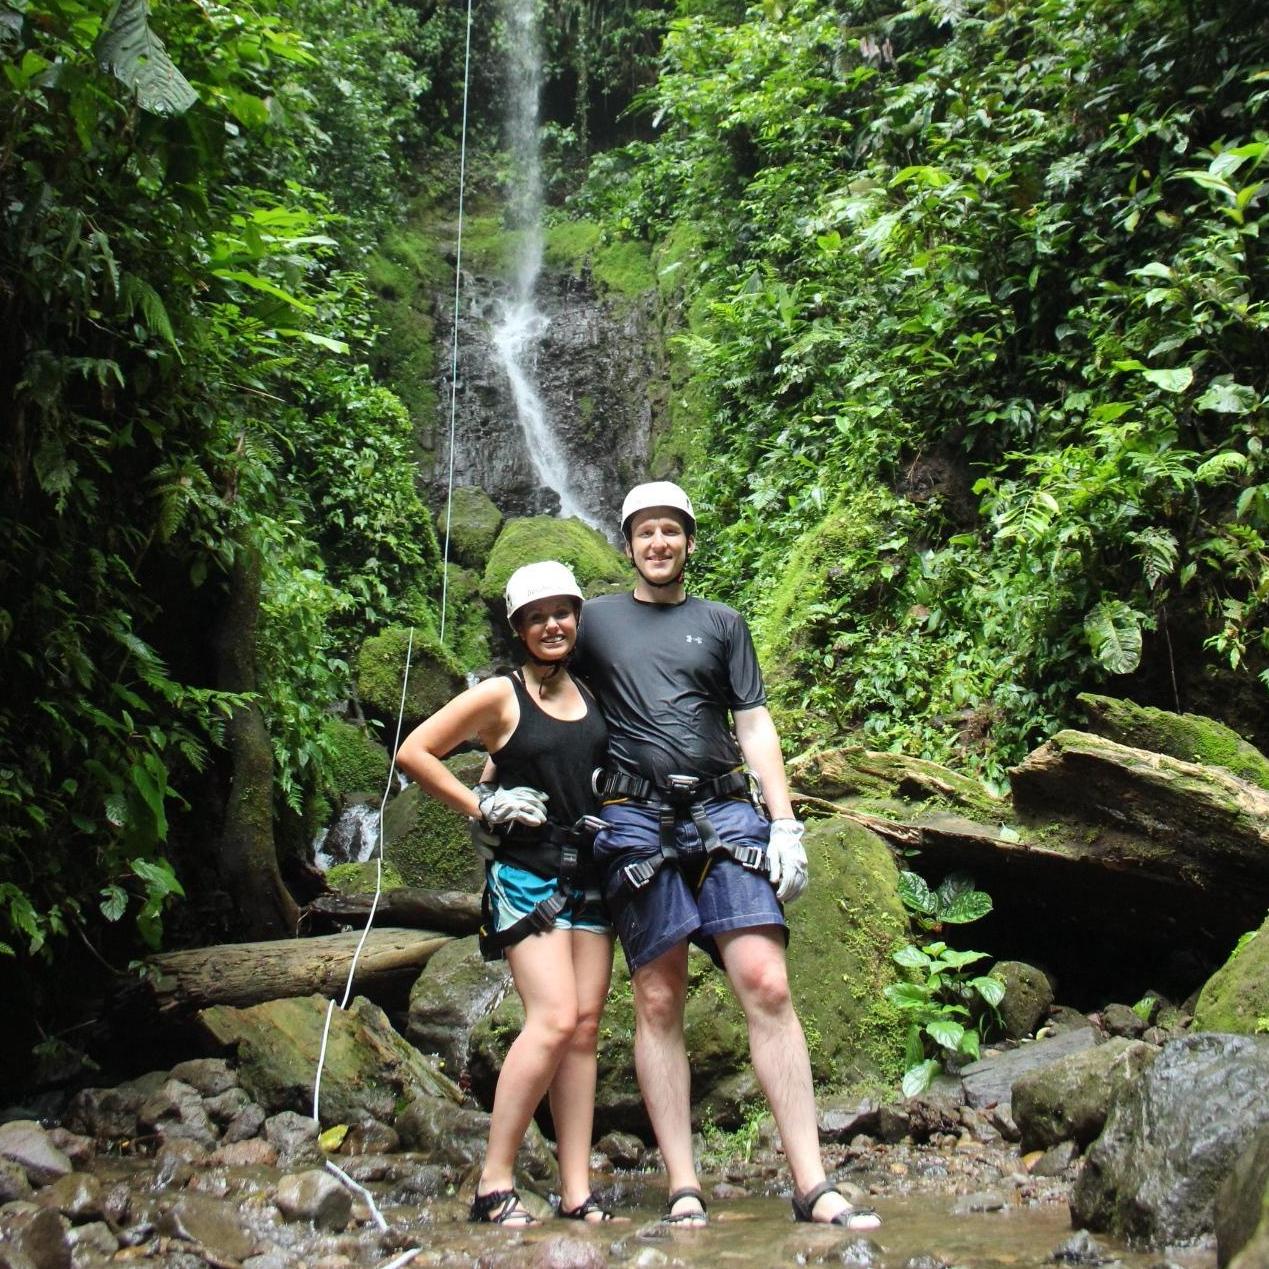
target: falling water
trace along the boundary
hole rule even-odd
[[[543,259],[542,199],[538,128],[541,64],[535,0],[504,0],[509,54],[508,132],[515,175],[512,183],[511,224],[519,233],[512,294],[493,334],[493,346],[510,382],[518,420],[531,461],[542,484],[559,494],[561,516],[575,516],[595,528],[599,522],[582,506],[569,478],[569,465],[533,379],[538,345],[550,322],[536,307],[535,288]]]

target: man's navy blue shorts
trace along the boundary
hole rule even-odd
[[[613,801],[602,806],[601,815],[608,827],[597,835],[594,846],[595,861],[605,879],[605,891],[631,973],[687,939],[697,943],[721,966],[715,936],[723,932],[762,926],[786,927],[784,915],[765,872],[756,872],[723,855],[707,856],[691,818],[681,818],[675,824],[675,845],[679,855],[678,867],[668,862],[644,888],[635,891],[628,902],[623,902],[621,868],[640,859],[654,859],[660,855],[660,823],[657,807],[638,801]],[[770,826],[747,799],[721,798],[704,802],[705,814],[723,841],[766,848]]]

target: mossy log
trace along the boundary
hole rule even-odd
[[[381,894],[375,916],[391,926],[434,931],[460,936],[472,934],[479,928],[481,912],[480,894],[457,891],[402,887]],[[306,907],[305,912],[311,927],[314,923],[362,924],[368,916],[374,898],[373,894],[345,894],[331,893],[320,896]]]
[[[317,994],[328,996],[342,994],[361,931],[303,939],[229,944],[160,954],[146,959],[147,974],[142,987],[162,1017],[184,1017],[213,1005],[248,1006],[271,1000]],[[449,941],[449,935],[406,929],[371,929],[360,954],[354,987],[359,994],[375,999],[408,993],[409,987],[432,955]]]

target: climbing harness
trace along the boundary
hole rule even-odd
[[[454,474],[454,448],[457,378],[457,344],[461,278],[461,257],[465,180],[465,167],[473,0],[467,0],[462,121],[461,128],[453,339],[451,359],[451,396],[449,438],[450,446],[444,541],[442,558],[439,639],[444,645],[447,604],[448,563]],[[382,893],[383,833],[383,814],[397,774],[395,755],[400,745],[413,645],[413,630],[411,626],[408,638],[393,748],[380,809],[378,838],[374,855],[376,866],[375,890],[366,923],[350,964],[340,1010],[346,1010],[351,994],[360,956],[370,932]],[[330,999],[326,1013],[313,1087],[313,1118],[320,1126],[320,1089],[335,1001]],[[344,1185],[364,1199],[378,1228],[386,1232],[389,1228],[372,1195],[328,1158],[325,1165]],[[413,1260],[424,1250],[421,1246],[406,1250],[386,1264],[382,1269],[399,1269]]]
[[[556,881],[556,889],[523,917],[502,931],[493,929],[493,915],[488,885],[482,895],[482,920],[479,936],[480,952],[486,961],[498,960],[507,948],[534,934],[550,930],[566,905],[577,891],[585,870],[583,864],[596,835],[605,828],[604,820],[586,814],[569,827],[548,822],[536,831],[517,824],[492,851],[494,860],[526,870],[544,879]],[[599,891],[582,890],[586,898],[600,899]]]
[[[758,797],[750,777],[740,769],[709,779],[671,773],[661,785],[624,772],[599,772],[595,781],[596,791],[602,799],[636,801],[656,810],[659,822],[659,852],[651,857],[635,860],[616,870],[617,883],[609,895],[609,901],[624,907],[636,893],[649,885],[665,865],[682,866],[675,840],[676,824],[689,819],[697,830],[709,864],[723,856],[749,870],[765,874],[767,870],[766,854],[762,847],[731,842],[722,839],[709,819],[705,803],[718,798]]]

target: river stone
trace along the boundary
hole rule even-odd
[[[445,1099],[421,1097],[411,1102],[397,1117],[394,1125],[405,1147],[423,1154],[431,1163],[470,1167],[483,1161],[489,1128],[489,1116],[483,1112],[456,1105]],[[531,1122],[519,1152],[517,1167],[539,1185],[557,1185],[558,1168],[553,1154],[536,1124]]]
[[[608,1257],[604,1249],[583,1239],[566,1235],[559,1235],[549,1238],[538,1244],[528,1262],[535,1269],[605,1269],[608,1263]]]
[[[421,1095],[447,1097],[457,1103],[463,1098],[456,1085],[437,1070],[435,1062],[419,1053],[394,1031],[382,1010],[359,996],[347,1010],[333,1010],[320,1084],[321,1114],[325,1125],[354,1122],[363,1118],[390,1119],[396,1105]],[[311,1113],[314,1081],[329,1001],[317,995],[271,1001],[244,1009],[218,1005],[199,1013],[199,1022],[218,1045],[236,1047],[241,1085],[269,1112],[288,1110]]]
[[[1112,1038],[1104,1043],[1069,1056],[1017,1078],[1012,1089],[1012,1115],[1020,1131],[1022,1152],[1042,1150],[1068,1139],[1086,1148],[1101,1132],[1113,1094],[1141,1074],[1158,1055],[1158,1049],[1126,1038]]]
[[[37,1202],[60,1212],[76,1224],[104,1217],[104,1207],[101,1183],[94,1175],[86,1173],[72,1173],[51,1183],[39,1192]]]
[[[72,1249],[73,1261],[83,1264],[89,1255],[107,1260],[112,1259],[119,1250],[120,1246],[119,1240],[104,1221],[93,1221],[71,1228],[67,1233],[67,1239]]]
[[[1080,1230],[1066,1239],[1055,1249],[1050,1258],[1054,1263],[1096,1266],[1107,1263],[1113,1259],[1087,1230]]]
[[[250,1096],[246,1091],[235,1085],[219,1094],[204,1098],[204,1107],[211,1118],[217,1123],[227,1124],[233,1121],[247,1106],[252,1104]]]
[[[0,1157],[0,1204],[32,1198],[33,1190],[25,1170],[13,1160]]]
[[[406,1035],[410,1042],[423,1053],[437,1053],[445,1070],[455,1078],[466,1069],[473,1027],[492,1011],[512,987],[510,971],[505,959],[486,963],[480,955],[477,937],[453,939],[430,958],[411,990]]]
[[[309,1221],[319,1228],[330,1230],[342,1229],[350,1218],[352,1210],[352,1193],[330,1173],[324,1170],[314,1169],[281,1178],[273,1200],[286,1219],[292,1221]]]
[[[278,1166],[284,1170],[324,1164],[324,1155],[318,1142],[319,1126],[316,1120],[293,1111],[283,1111],[266,1120],[264,1126],[265,1139],[278,1151]]]
[[[201,1096],[208,1099],[217,1097],[238,1086],[238,1078],[236,1073],[223,1058],[199,1058],[182,1062],[172,1068],[170,1077],[196,1089]]]
[[[377,1155],[390,1154],[400,1149],[400,1138],[398,1133],[389,1125],[376,1120],[367,1119],[351,1125],[339,1148],[340,1153],[347,1156],[372,1154]]]
[[[1217,1192],[1215,1207],[1215,1224],[1218,1264],[1223,1267],[1251,1240],[1262,1221],[1269,1221],[1269,1124],[1259,1130],[1239,1156]]]
[[[18,1269],[72,1269],[72,1252],[65,1219],[53,1210],[15,1202],[0,1210],[0,1263],[7,1262]]]
[[[632,1171],[640,1167],[645,1148],[641,1139],[632,1133],[610,1132],[601,1137],[595,1144],[595,1149],[606,1157],[614,1168]]]
[[[1112,1002],[1101,1011],[1101,1027],[1108,1035],[1136,1039],[1142,1037],[1147,1028],[1146,1021],[1129,1006]]]
[[[1230,958],[1201,988],[1195,1008],[1194,1024],[1196,1029],[1249,1034],[1254,1034],[1260,1021],[1269,1015],[1269,916],[1254,935],[1237,949]]]
[[[817,1122],[821,1143],[846,1143],[860,1133],[872,1134],[877,1131],[879,1104],[874,1098],[832,1094],[817,1099]]]
[[[249,1139],[221,1144],[211,1155],[208,1160],[209,1164],[231,1167],[272,1167],[278,1163],[279,1155],[278,1149],[268,1141],[259,1137],[253,1137]]]
[[[254,1102],[249,1102],[240,1113],[235,1116],[226,1127],[222,1136],[222,1144],[231,1144],[253,1138],[260,1132],[267,1117],[263,1107]]]
[[[203,1105],[202,1098],[195,1088],[176,1079],[169,1079],[160,1090],[147,1099],[138,1110],[138,1121],[141,1127],[150,1129],[159,1135],[162,1140],[189,1139],[209,1149],[216,1144],[217,1132]]]
[[[32,1185],[41,1186],[46,1185],[74,1171],[69,1158],[52,1141],[44,1128],[33,1120],[14,1120],[0,1125],[0,1159],[8,1159],[21,1167]]]
[[[183,1193],[160,1215],[159,1228],[168,1236],[194,1243],[221,1258],[241,1262],[255,1250],[255,1240],[243,1227],[236,1205],[193,1193]]]
[[[1149,1070],[1126,1086],[1112,1102],[1104,1130],[1089,1151],[1072,1195],[1072,1217],[1078,1225],[1111,1232],[1135,1245],[1158,1247],[1191,1242],[1213,1231],[1216,1189],[1257,1130],[1269,1121],[1269,1038],[1199,1033],[1167,1043]]]
[[[1100,1034],[1091,1028],[1079,1028],[1042,1039],[1021,1047],[984,1058],[963,1068],[961,1074],[967,1103],[976,1108],[986,1108],[999,1104],[1010,1104],[1014,1082],[1024,1075],[1094,1046],[1100,1041]]]
[[[1001,961],[993,965],[989,974],[1004,984],[1006,993],[998,1008],[1007,1040],[1017,1041],[1029,1037],[1054,1003],[1054,987],[1047,974],[1035,967],[1020,961]]]
[[[85,1133],[99,1140],[113,1141],[135,1137],[139,1132],[137,1113],[143,1103],[163,1086],[169,1077],[166,1072],[153,1072],[111,1088],[87,1088],[79,1090],[72,1098],[64,1118],[65,1126],[74,1131]]]

